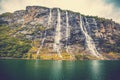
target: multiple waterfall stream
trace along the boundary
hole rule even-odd
[[[85,36],[85,38],[86,44],[91,53],[92,54],[97,57],[99,58],[101,56],[98,52],[96,48],[95,44],[92,38],[91,39],[91,35],[90,37],[89,35],[84,24],[83,23],[82,16],[80,14],[80,26],[81,30]],[[87,25],[88,23],[86,18],[86,20]]]
[[[85,37],[85,41],[88,49],[89,49],[90,53],[98,58],[102,57],[101,56],[97,50],[94,42],[92,38],[89,34],[91,32],[88,33],[86,26],[90,28],[90,26],[87,20],[87,19],[86,17],[84,22],[83,19],[83,18],[80,14],[80,20],[79,24],[81,25],[79,25],[82,32]],[[61,14],[60,9],[57,9],[57,24],[55,29],[54,42],[53,47],[54,51],[58,53],[59,57],[63,58],[62,57],[61,52],[61,37],[62,39],[61,34],[61,25],[62,27],[61,22],[62,18],[61,20]],[[67,10],[65,14],[66,16],[66,33],[65,31],[66,45],[65,43],[66,52],[72,54],[70,50],[69,52],[69,43],[70,35],[70,31],[69,18]],[[46,29],[43,34],[43,38],[41,42],[41,44],[37,52],[37,56],[40,52],[40,49],[43,47],[46,36],[46,31],[47,33]],[[49,12],[48,23],[48,27],[50,27],[51,26],[52,14],[51,8]],[[96,26],[97,24],[94,18],[93,22]]]
[[[38,54],[39,54],[41,49],[43,48],[44,42],[46,38],[47,31],[45,30],[42,36],[42,40],[39,48],[38,49],[36,54],[37,54],[36,58],[37,56],[38,58]],[[52,15],[51,12],[51,8],[50,10],[48,20],[48,25],[50,28]],[[48,28],[47,26],[46,30]]]

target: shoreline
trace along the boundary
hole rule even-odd
[[[104,60],[96,59],[85,59],[81,60],[73,59],[75,60],[70,59],[72,60],[68,59],[70,60],[61,59],[57,60],[59,59],[54,60],[56,59],[36,59],[24,58],[19,58],[7,57],[0,57],[0,60],[8,60],[6,59],[11,60],[9,59],[18,60],[16,59],[23,60],[47,60],[60,61],[60,60],[65,61],[78,61],[91,60],[97,60],[102,61]],[[107,61],[114,60],[120,60],[120,59],[103,59]]]

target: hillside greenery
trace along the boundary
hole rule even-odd
[[[12,13],[8,12],[1,14],[0,17],[7,17],[5,16],[9,17],[7,16],[12,16]]]
[[[10,33],[13,31],[9,28],[11,27],[5,26],[0,26],[0,57],[9,57],[20,58],[24,57],[31,47],[30,42],[31,44],[31,41],[23,39],[21,39],[10,36]]]

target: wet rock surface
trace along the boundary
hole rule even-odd
[[[22,39],[23,38],[31,40],[35,40],[37,39],[41,41],[45,37],[44,43],[43,47],[48,48],[46,47],[51,47],[54,45],[56,29],[58,21],[57,19],[58,17],[58,8],[52,8],[52,9],[44,7],[38,6],[28,6],[27,5],[26,10],[21,10],[13,12],[15,13],[10,13],[12,14],[6,16],[0,15],[0,25],[7,25],[11,27],[11,29],[14,29],[19,28],[12,36],[16,37],[21,38],[20,35],[22,35]],[[111,20],[104,19],[96,17],[82,15],[82,21],[87,30],[87,34],[89,34],[93,40],[95,44],[95,46],[99,53],[106,53],[113,52],[120,53],[120,25]],[[68,38],[66,38],[66,31],[67,25],[66,16],[66,10],[63,10],[59,9],[60,11],[60,19],[61,17],[60,24],[61,24],[60,27],[61,27],[60,32],[61,37],[60,40],[60,44],[62,51],[65,50],[66,46],[66,41],[68,46],[69,44],[69,50],[75,54],[80,53],[83,51],[85,51],[89,53],[89,51],[87,47],[85,39],[86,39],[80,27],[80,15],[81,14],[70,11],[67,11],[68,13],[68,20],[69,28],[70,32]],[[49,22],[50,13],[50,9],[51,11],[51,19]],[[44,34],[46,31],[46,36],[44,36]]]

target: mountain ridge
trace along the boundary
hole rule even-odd
[[[5,14],[0,16],[0,24],[9,26],[12,29],[19,29],[14,33],[11,35],[18,38],[22,38],[30,40],[38,40],[38,46],[35,47],[39,48],[35,51],[31,52],[30,51],[28,52],[34,54],[38,53],[39,56],[41,52],[42,53],[48,53],[52,54],[54,53],[58,54],[67,53],[71,55],[73,58],[73,55],[78,54],[83,55],[89,55],[89,54],[93,56],[93,54],[93,52],[91,52],[93,49],[91,49],[90,44],[92,47],[94,46],[94,50],[98,51],[99,54],[106,55],[107,53],[107,58],[114,58],[110,56],[108,56],[108,53],[115,53],[119,54],[120,52],[120,40],[119,36],[120,34],[119,30],[120,30],[119,24],[114,22],[114,21],[107,19],[96,17],[81,15],[81,14],[77,12],[73,12],[68,10],[63,10],[59,8],[50,8],[38,6],[28,6],[27,5],[26,10],[22,10],[16,11],[13,13],[9,13],[5,15]],[[42,49],[47,49],[46,50],[46,52],[42,52]],[[83,24],[80,26],[80,21],[82,21]],[[82,16],[81,20],[80,18],[80,16]],[[68,48],[70,49],[66,48],[66,44]],[[97,52],[95,52],[95,55],[96,55]],[[98,57],[96,56],[94,56],[94,57]],[[82,29],[83,26],[83,31]],[[57,37],[59,36],[60,38]],[[51,18],[50,16],[51,14]],[[41,47],[42,44],[42,48]]]

